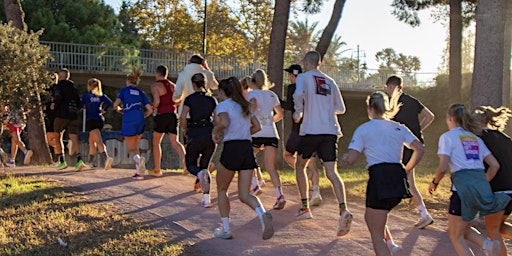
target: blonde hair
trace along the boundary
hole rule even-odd
[[[267,75],[264,70],[258,69],[253,73],[251,77],[251,81],[256,85],[258,89],[264,90],[272,88],[275,85],[269,81]]]
[[[473,117],[467,108],[462,104],[457,103],[451,105],[448,110],[448,115],[453,118],[455,122],[461,126],[464,130],[471,132],[475,134],[480,135],[482,131],[481,127]]]
[[[247,90],[249,88],[249,84],[251,83],[252,78],[248,76],[243,77],[240,81],[239,81],[241,85],[243,90]]]
[[[91,86],[91,92],[96,95],[98,96],[102,96],[103,95],[101,82],[99,79],[95,78],[92,78],[88,80],[88,86]]]
[[[132,72],[128,74],[127,75],[127,81],[128,81],[134,85],[136,85],[140,82],[140,78],[142,74],[142,70],[141,72],[137,67],[134,67]]]
[[[490,106],[480,106],[475,109],[473,114],[473,118],[483,126],[488,126],[491,128],[498,130],[502,132],[505,130],[508,120],[512,116],[512,112],[509,108],[505,107],[494,108]]]
[[[392,95],[391,101],[386,93],[380,91],[376,91],[367,97],[366,103],[369,108],[373,109],[375,113],[381,115],[386,119],[392,119],[398,112],[400,110],[401,104],[398,104],[398,97],[393,97]]]

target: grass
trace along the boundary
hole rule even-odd
[[[36,177],[24,177],[8,175],[0,179],[0,255],[179,255],[185,251],[187,244],[167,244],[168,238],[161,232],[150,229],[137,222],[122,215],[117,214],[107,206],[103,206],[87,204],[85,198],[65,190],[53,181]],[[68,245],[63,246],[58,242],[58,238]]]

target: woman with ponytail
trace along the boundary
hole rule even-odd
[[[485,217],[487,232],[491,239],[484,247],[487,255],[497,255],[501,249],[499,229],[504,210],[511,198],[504,193],[493,193],[489,184],[496,174],[500,166],[498,162],[480,138],[472,132],[479,132],[479,125],[472,117],[470,113],[463,104],[454,104],[449,107],[446,120],[449,131],[441,135],[438,148],[439,164],[434,177],[429,187],[429,192],[433,193],[446,172],[450,170],[452,183],[448,219],[448,230],[450,239],[458,255],[472,255],[471,250],[464,239],[472,240],[467,236],[471,230],[468,224],[479,214]],[[484,161],[489,166],[485,172]]]
[[[272,215],[268,212],[266,212],[259,198],[250,194],[251,179],[254,171],[258,167],[255,160],[251,142],[251,135],[262,129],[256,117],[253,116],[250,111],[250,104],[244,97],[242,87],[238,79],[232,76],[231,78],[220,81],[219,86],[219,98],[221,101],[216,108],[216,122],[212,134],[212,138],[215,143],[219,144],[223,141],[224,143],[216,178],[218,195],[218,204],[222,226],[214,230],[214,236],[218,238],[227,239],[231,239],[232,236],[229,225],[230,204],[227,192],[235,173],[238,172],[238,194],[241,201],[253,209],[254,209],[261,223],[263,232],[262,236],[263,240],[270,239],[274,233],[272,222]],[[221,142],[220,135],[223,131],[223,139]]]
[[[119,92],[113,106],[118,112],[122,114],[122,126],[121,133],[125,138],[126,145],[129,155],[135,161],[136,172],[132,178],[138,180],[144,179],[140,172],[144,173],[145,169],[145,158],[140,156],[138,145],[143,133],[145,124],[144,118],[152,114],[152,107],[146,95],[141,89],[137,88],[142,72],[137,68],[133,68],[132,73],[128,74],[126,80],[126,87],[122,88]],[[121,103],[123,106],[121,109]]]

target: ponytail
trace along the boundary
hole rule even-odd
[[[250,115],[250,104],[245,98],[243,94],[242,87],[239,81],[236,77],[229,77],[231,78],[221,80],[219,83],[219,89],[223,91],[225,93],[226,97],[230,98],[234,101],[241,106],[243,115],[247,117],[248,116]]]
[[[463,104],[453,104],[449,107],[448,114],[449,116],[453,118],[455,122],[461,126],[464,130],[471,132],[478,135],[481,135],[482,131],[480,126],[467,109]]]

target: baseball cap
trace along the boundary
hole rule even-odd
[[[300,65],[294,64],[290,66],[287,68],[283,70],[286,71],[289,73],[293,74],[297,76],[298,74],[302,73],[302,69]]]

